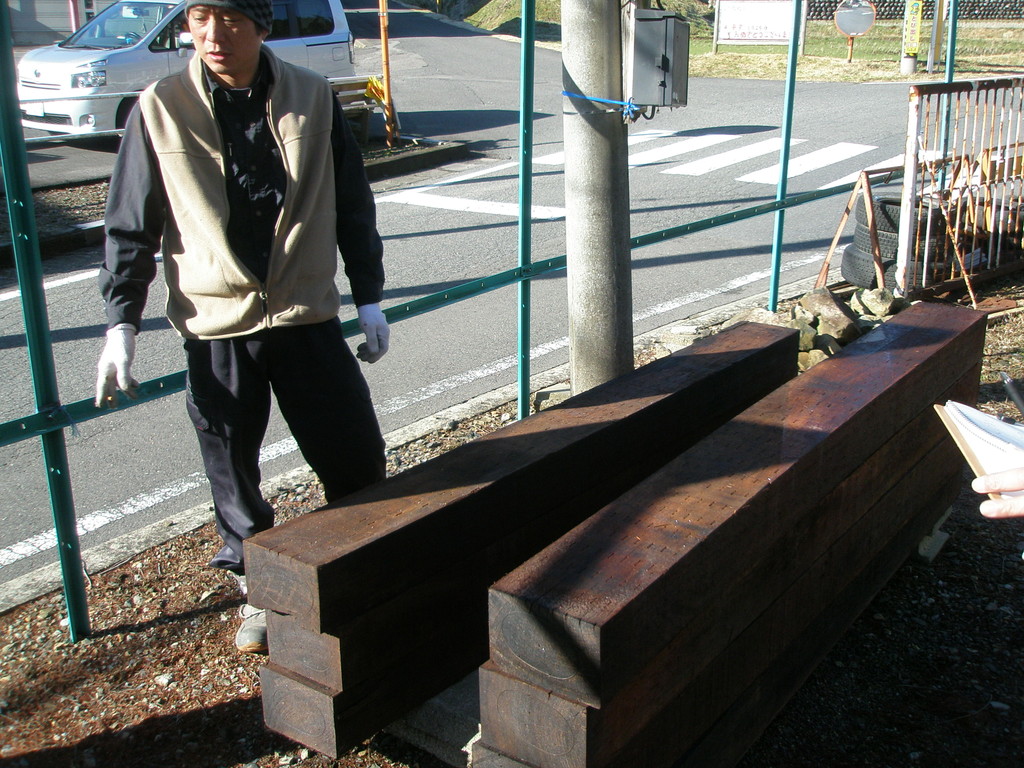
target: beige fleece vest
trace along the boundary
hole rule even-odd
[[[287,177],[287,187],[272,249],[266,283],[262,286],[231,250],[226,237],[228,210],[221,137],[199,57],[195,55],[186,70],[146,88],[139,100],[148,133],[157,156],[170,209],[163,237],[164,269],[168,289],[167,316],[178,333],[187,338],[214,339],[244,335],[270,326],[311,324],[336,317],[340,304],[336,286],[337,250],[333,162],[330,139],[333,116],[333,96],[327,80],[315,73],[283,63],[264,47],[274,78],[268,100],[268,123],[281,151]]]

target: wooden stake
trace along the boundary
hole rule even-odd
[[[866,178],[866,172],[862,171],[858,177],[841,218],[836,232],[822,266],[815,284],[815,288],[820,288],[825,286],[827,282],[827,277],[830,266],[831,259],[847,222],[851,211],[855,203],[857,195]]]
[[[866,211],[866,215],[872,246],[872,253],[876,277],[877,289],[884,289],[884,270],[881,261],[881,255],[874,215],[873,199],[868,176],[866,171],[861,171],[863,182],[862,189]]]
[[[389,38],[387,0],[380,0],[379,7],[380,30],[382,47],[382,67],[386,124],[386,143],[388,147],[394,147],[397,142],[397,126],[391,90],[389,48]]]

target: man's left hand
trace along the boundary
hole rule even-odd
[[[390,330],[379,303],[357,306],[358,320],[359,324],[366,337],[366,341],[358,345],[356,354],[359,359],[368,363],[373,363],[379,360],[388,351]]]

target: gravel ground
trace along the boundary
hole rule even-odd
[[[64,234],[75,225],[99,221],[103,219],[108,187],[107,181],[46,190],[38,190],[33,193],[33,203],[38,235],[42,238]],[[0,243],[7,243],[11,242],[6,196],[0,196]]]
[[[330,760],[263,729],[257,673],[263,658],[236,654],[231,646],[240,600],[229,579],[202,566],[219,545],[211,525],[205,525],[88,579],[93,636],[73,645],[68,641],[60,594],[45,595],[0,616],[0,764],[15,767],[187,766],[191,768],[245,768],[293,765],[321,768],[441,768],[437,760],[382,733],[337,760]],[[964,489],[944,528],[952,537],[934,563],[909,561],[844,636],[742,761],[742,768],[790,766],[1020,766],[1024,760],[1024,669],[1019,654],[1024,642],[1024,521],[991,521],[980,517],[965,474]],[[999,370],[1024,380],[1024,313],[1010,312],[990,321],[980,401],[982,409],[1004,415],[1014,413],[997,382]],[[458,422],[389,452],[390,471],[395,473],[497,428],[514,417],[511,405]],[[302,482],[279,490],[272,500],[282,519],[314,508],[323,503],[317,483]],[[979,297],[998,297],[1024,308],[1024,289],[1009,279],[979,289]],[[637,350],[639,364],[665,351],[656,345]]]

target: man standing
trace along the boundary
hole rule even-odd
[[[367,386],[341,331],[336,273],[339,248],[366,341],[357,348],[358,358],[372,364],[388,350],[389,330],[380,307],[384,279],[381,241],[376,229],[375,207],[358,147],[326,79],[280,60],[263,44],[273,20],[270,0],[189,0],[185,15],[197,51],[186,70],[147,87],[128,121],[111,181],[106,214],[106,261],[98,276],[108,319],[107,341],[98,365],[96,406],[114,406],[118,387],[131,397],[137,384],[130,372],[148,288],[156,274],[156,253],[162,251],[169,321],[183,339],[187,362],[186,406],[197,435],[214,502],[217,528],[224,544],[210,564],[235,573],[245,594],[243,540],[273,525],[273,509],[261,495],[258,456],[269,418],[271,391],[303,455],[320,479],[329,502],[384,477],[384,445]],[[235,646],[246,652],[266,651],[265,614],[245,604]]]

